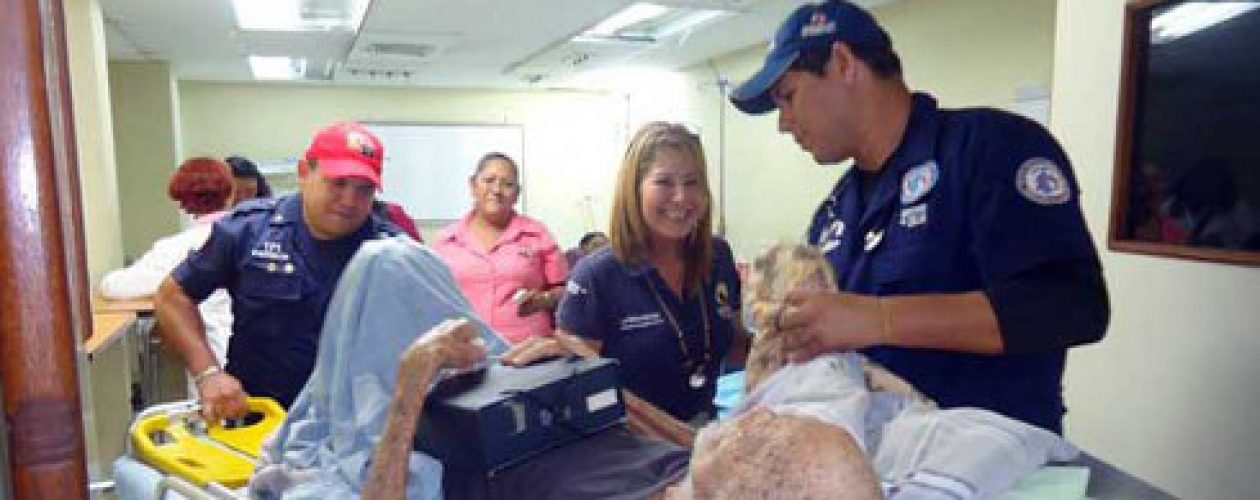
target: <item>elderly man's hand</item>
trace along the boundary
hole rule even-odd
[[[200,381],[197,387],[203,419],[210,422],[228,418],[238,418],[244,416],[248,410],[247,396],[238,380],[227,372],[219,372],[208,376]]]
[[[505,364],[511,366],[526,366],[541,360],[558,356],[577,355],[587,358],[599,357],[598,347],[574,335],[558,329],[550,336],[542,337],[534,336],[514,345],[502,356],[501,361]]]
[[[399,381],[413,380],[428,370],[442,368],[468,369],[486,358],[485,347],[474,326],[466,319],[445,320],[415,340],[402,355],[399,368]]]
[[[878,298],[848,293],[795,291],[788,293],[783,306],[770,322],[783,336],[785,350],[792,361],[804,361],[822,353],[844,351],[868,347],[884,343],[884,324]]]

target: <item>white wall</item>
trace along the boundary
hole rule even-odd
[[[300,156],[317,128],[337,120],[400,121],[433,123],[514,124],[524,127],[523,193],[526,213],[545,222],[563,248],[573,247],[584,232],[605,227],[615,171],[620,157],[627,109],[622,97],[601,93],[548,91],[492,91],[413,89],[372,87],[340,88],[306,85],[245,84],[182,82],[180,88],[183,140],[187,156],[241,154],[257,160],[275,160]]]
[[[1256,469],[1260,459],[1259,393],[1253,383],[1260,379],[1260,345],[1260,269],[1104,252],[1103,257],[1112,299],[1112,324],[1107,339],[1096,347],[1073,351],[1066,382],[1069,410],[1067,425],[1070,436],[1102,457],[1133,471],[1184,498],[1225,499],[1256,498]],[[1076,163],[1085,194],[1082,198],[1093,234],[1100,238],[1106,234],[1114,147],[1124,0],[1059,0],[1053,92],[1052,128]]]
[[[184,159],[179,142],[179,98],[172,69],[168,63],[157,61],[111,62],[109,72],[112,110],[114,123],[114,148],[117,160],[119,198],[123,200],[121,213],[124,252],[130,262],[143,255],[157,239],[179,231],[181,213],[176,202],[170,199],[167,189],[171,176]]]
[[[78,167],[81,189],[86,257],[89,275],[93,285],[107,271],[121,265],[123,261],[123,247],[120,227],[118,185],[116,175],[113,124],[110,107],[110,92],[103,20],[97,0],[71,0],[63,3],[66,25],[66,39],[70,70]]]
[[[94,285],[105,272],[123,263],[123,247],[120,227],[118,186],[116,175],[103,16],[98,0],[69,0],[62,3],[66,26],[65,32],[70,73],[78,173],[81,191],[84,243],[89,285]],[[90,480],[107,478],[108,465],[122,450],[123,432],[129,417],[124,386],[116,383],[120,378],[118,366],[107,361],[128,356],[119,347],[104,350],[91,364],[82,352],[78,353],[78,376],[84,422],[85,450]],[[112,381],[116,390],[99,392],[94,389],[109,386]],[[4,497],[5,478],[0,477],[0,497]],[[101,437],[101,430],[109,437]]]

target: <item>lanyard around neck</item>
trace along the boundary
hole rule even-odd
[[[684,334],[675,318],[654,285],[649,281],[648,286],[661,309],[674,330],[679,344],[679,348],[685,362],[689,364],[693,362],[691,358],[684,339]],[[702,288],[700,295],[701,316],[704,332],[704,347],[703,366],[707,366],[712,360],[712,333],[707,312],[707,305]]]

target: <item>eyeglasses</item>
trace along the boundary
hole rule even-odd
[[[478,178],[476,182],[481,185],[488,187],[498,187],[506,189],[515,189],[519,186],[516,181],[505,178],[489,177],[482,178]]]

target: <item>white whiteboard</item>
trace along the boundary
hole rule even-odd
[[[472,206],[468,183],[478,160],[488,152],[501,152],[515,160],[522,170],[518,174],[524,181],[523,140],[522,127],[514,125],[441,125],[409,123],[364,122],[365,126],[380,138],[385,148],[382,198],[402,205],[411,217],[418,220],[453,220],[462,218]],[[524,196],[518,203],[518,209],[524,211]]]

